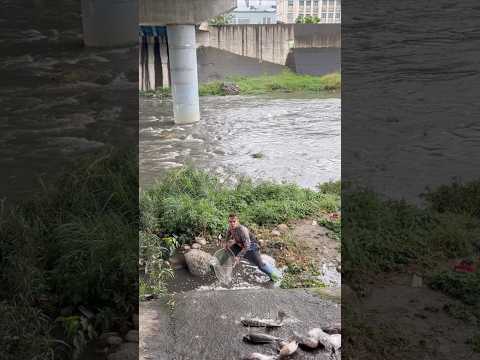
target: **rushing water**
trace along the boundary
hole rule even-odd
[[[340,98],[313,98],[305,96],[290,97],[254,96],[233,96],[229,97],[201,97],[201,122],[191,125],[174,125],[172,115],[172,105],[170,101],[142,98],[140,102],[140,182],[143,187],[153,183],[165,170],[187,163],[212,170],[223,175],[246,175],[258,180],[268,180],[293,182],[306,187],[313,187],[319,183],[340,179]]]

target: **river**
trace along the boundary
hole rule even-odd
[[[171,101],[152,98],[140,98],[140,183],[142,187],[147,187],[153,183],[168,169],[188,164],[213,171],[225,178],[240,176],[248,176],[256,180],[268,180],[293,182],[305,187],[313,188],[319,183],[340,179],[340,163],[341,159],[340,138],[341,129],[340,114],[341,102],[339,97],[315,96],[294,94],[289,95],[205,97],[201,97],[201,121],[192,125],[177,125],[173,123]]]

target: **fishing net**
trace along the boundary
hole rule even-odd
[[[232,282],[232,277],[233,269],[235,265],[235,257],[233,253],[230,249],[220,249],[214,253],[214,255],[211,264],[213,268],[216,277],[221,284],[228,285]]]

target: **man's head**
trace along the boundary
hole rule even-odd
[[[229,227],[232,229],[236,228],[239,224],[239,220],[237,215],[235,213],[231,213],[229,216],[228,221],[229,223]]]

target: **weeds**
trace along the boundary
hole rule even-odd
[[[242,222],[248,226],[257,226],[272,225],[286,222],[293,219],[304,218],[322,212],[335,211],[338,207],[338,196],[331,194],[323,194],[291,184],[279,184],[267,182],[256,184],[247,179],[243,179],[234,187],[229,187],[220,183],[218,179],[204,171],[194,169],[190,167],[184,167],[170,172],[159,182],[141,194],[141,231],[160,234],[178,234],[180,243],[199,234],[215,235],[226,230],[226,220],[229,213],[234,212],[238,213]]]
[[[236,84],[240,90],[240,95],[249,95],[264,94],[276,92],[301,92],[316,93],[325,91],[340,90],[341,86],[341,76],[338,72],[322,76],[302,75],[289,71],[285,71],[275,75],[265,75],[253,77],[247,77],[237,76],[229,77],[227,80]],[[222,96],[226,95],[223,88],[224,81],[214,81],[209,83],[199,84],[199,96]],[[142,91],[139,94],[140,96],[164,99],[171,96],[171,92],[170,88],[157,88],[156,90]]]
[[[1,288],[0,295],[4,300],[3,307],[14,316],[1,323],[11,335],[24,324],[24,328],[17,341],[23,346],[16,346],[14,342],[1,347],[10,347],[16,359],[37,358],[51,357],[59,341],[53,341],[51,331],[55,326],[54,321],[60,308],[70,306],[74,309],[81,305],[96,311],[108,309],[124,318],[136,309],[138,301],[138,273],[137,269],[138,247],[138,175],[135,154],[101,153],[93,161],[89,158],[79,162],[74,170],[64,175],[54,187],[48,188],[34,199],[15,208],[2,213],[0,217]],[[71,337],[70,331],[74,323],[83,327],[80,319],[73,318],[63,319],[68,322],[66,338],[71,341],[77,354],[83,344],[81,338]]]

